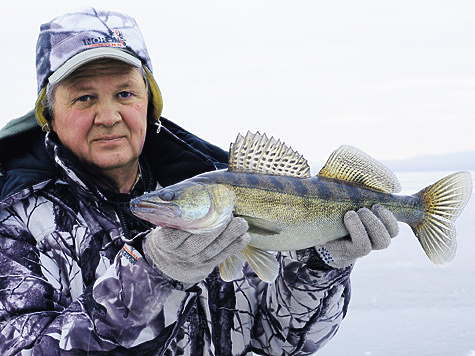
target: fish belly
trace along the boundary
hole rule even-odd
[[[343,224],[332,224],[330,223],[325,226],[309,226],[308,228],[296,227],[292,229],[287,229],[275,235],[260,234],[256,232],[251,232],[251,241],[249,245],[258,248],[269,251],[291,251],[304,249],[324,244],[330,241],[340,238],[348,233]]]

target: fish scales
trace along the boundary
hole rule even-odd
[[[354,210],[379,203],[386,207],[398,217],[400,221],[411,221],[420,219],[422,208],[422,203],[420,198],[408,196],[396,196],[391,194],[383,193],[331,179],[326,179],[315,177],[304,179],[282,176],[271,176],[255,174],[233,173],[226,171],[216,171],[200,175],[204,185],[210,182],[227,186],[236,193],[236,201],[233,212],[237,216],[242,216],[249,220],[254,218],[272,223],[272,232],[250,225],[250,231],[252,239],[250,245],[267,250],[278,251],[300,249],[316,246],[346,235],[347,231],[343,223],[343,216],[349,210]],[[195,181],[200,182],[200,178]]]

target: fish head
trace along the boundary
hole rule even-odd
[[[224,185],[220,184],[204,184],[200,182],[190,181],[184,181],[174,185],[157,190],[143,195],[132,200],[130,204],[132,213],[137,216],[158,226],[163,226],[175,228],[193,233],[204,233],[212,231],[220,227],[229,222],[236,199],[235,193],[231,189]]]

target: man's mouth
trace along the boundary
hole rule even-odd
[[[102,136],[94,139],[93,141],[100,142],[110,142],[118,140],[124,138],[124,136],[119,136],[113,135],[115,136],[111,136],[107,135],[109,136]]]

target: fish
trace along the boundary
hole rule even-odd
[[[221,279],[230,282],[239,276],[246,261],[262,281],[272,283],[279,273],[279,264],[276,259],[276,251],[294,251],[323,245],[331,241],[344,238],[349,234],[342,220],[346,212],[380,204],[392,212],[398,221],[409,225],[429,259],[436,265],[445,265],[454,258],[456,251],[455,222],[472,195],[472,179],[470,173],[465,171],[453,173],[412,195],[400,195],[401,186],[396,176],[384,165],[356,147],[343,145],[334,151],[317,175],[311,175],[309,164],[303,156],[280,140],[265,134],[248,132],[245,136],[239,134],[229,149],[228,168],[203,173],[175,184],[146,193],[132,200],[130,206],[132,213],[160,227],[171,227],[197,234],[212,231],[228,223],[232,215],[243,218],[248,222],[251,241],[243,251],[230,257],[219,265]]]

